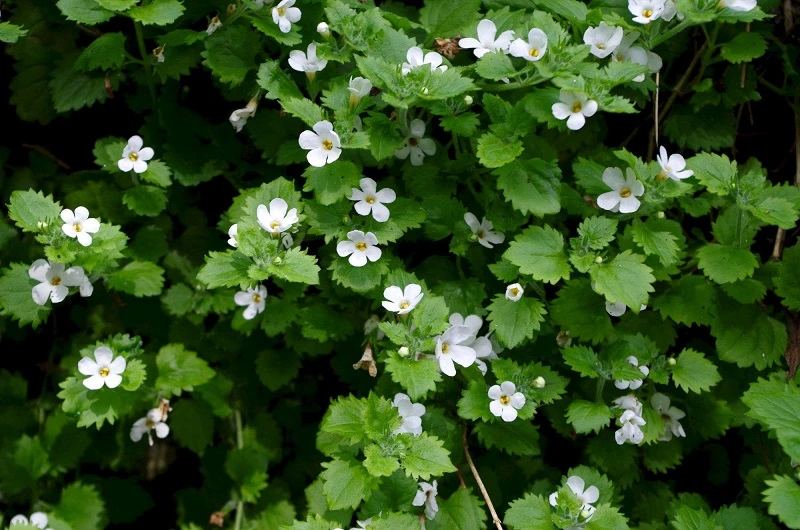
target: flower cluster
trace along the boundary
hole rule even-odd
[[[9,524],[11,527],[19,525],[29,525],[44,530],[53,530],[48,527],[49,519],[45,513],[41,512],[35,512],[28,517],[20,514],[13,517]]]

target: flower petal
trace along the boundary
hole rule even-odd
[[[125,371],[127,364],[126,359],[121,356],[117,356],[109,365],[109,368],[112,374],[121,374]]]
[[[48,282],[42,282],[32,288],[32,298],[34,302],[38,305],[44,305],[47,301],[49,299],[52,287]]]
[[[122,377],[118,374],[110,373],[104,379],[105,385],[109,388],[115,388],[120,385],[122,381]]]
[[[78,363],[78,369],[81,374],[89,376],[93,375],[98,373],[99,367],[97,363],[92,359],[88,357],[83,357]]]
[[[152,159],[154,155],[154,151],[151,147],[147,147],[142,149],[139,151],[139,160],[146,161],[148,161]]]
[[[137,135],[133,135],[135,136],[130,137],[128,141],[127,146],[130,152],[137,152],[141,149],[143,145],[143,141],[141,137]]]
[[[571,108],[564,103],[559,102],[552,105],[551,109],[553,116],[557,119],[562,120],[568,118],[572,113]]]
[[[96,374],[83,380],[83,385],[87,388],[91,390],[96,390],[102,387],[105,383],[105,379],[98,374]]]
[[[95,359],[100,366],[108,366],[111,362],[113,357],[113,353],[111,349],[105,346],[102,346],[95,349],[94,354]]]
[[[301,133],[299,137],[299,144],[301,148],[307,150],[316,149],[322,146],[322,141],[320,137],[312,131],[306,130]]]

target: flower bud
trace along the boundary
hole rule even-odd
[[[584,508],[581,512],[581,517],[583,520],[587,520],[592,515],[592,511],[585,509]]]
[[[427,87],[423,87],[422,92],[424,95],[428,95],[429,93],[429,89]]]
[[[536,388],[540,389],[544,387],[546,383],[545,379],[543,377],[539,376],[538,375],[533,382],[533,387]]]
[[[406,346],[402,346],[404,347],[399,348],[398,353],[401,357],[406,357],[408,356],[410,352],[408,347]]]
[[[464,98],[464,103],[469,106],[471,106],[474,102],[473,96],[467,95]]]
[[[236,11],[237,7],[236,3],[232,3],[227,6],[226,12],[228,17],[232,16],[235,11]]]
[[[568,330],[563,330],[558,333],[556,339],[557,345],[563,348],[571,346],[572,340],[570,334]]]
[[[274,258],[273,263],[277,265],[281,263],[282,263],[282,258],[279,256],[278,256]]]
[[[327,23],[323,21],[324,22],[320,22],[317,26],[317,31],[323,38],[328,39],[331,35],[330,29]]]
[[[665,213],[663,211],[659,211],[656,215],[658,219],[664,219],[665,217]]]
[[[597,256],[594,261],[595,261],[595,263],[599,264],[603,263],[603,259],[602,256]]]
[[[36,225],[38,230],[43,230],[47,229],[48,225],[46,222],[40,221]]]
[[[675,366],[677,363],[676,359],[672,357],[667,360],[668,365],[673,366]]]

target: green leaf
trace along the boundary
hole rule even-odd
[[[350,196],[352,188],[358,188],[362,175],[360,169],[350,161],[340,161],[335,164],[327,164],[322,167],[309,166],[302,175],[307,179],[304,191],[314,191],[315,198],[323,205],[329,205]]]
[[[584,377],[596,378],[599,375],[597,370],[601,365],[596,353],[589,347],[580,345],[564,348],[562,354],[565,362],[575,371]]]
[[[251,447],[244,447],[229,451],[225,463],[225,470],[238,486],[242,501],[249,503],[256,503],[260,497],[261,492],[267,485],[267,459],[261,452]]]
[[[800,311],[800,244],[795,244],[794,246],[784,249],[779,271],[777,276],[774,280],[776,293],[783,299],[783,305],[788,308],[796,311]]]
[[[652,269],[644,264],[644,257],[640,255],[626,251],[616,256],[611,262],[594,265],[590,270],[590,275],[593,281],[596,292],[605,296],[608,301],[625,303],[628,307],[638,312],[641,305],[647,305],[649,298],[649,293],[654,291],[652,284],[656,281],[652,273]]]
[[[34,329],[42,322],[46,320],[52,307],[52,303],[39,306],[32,299],[32,289],[38,282],[31,279],[28,273],[30,266],[16,263],[11,265],[9,269],[5,269],[0,279],[0,315],[10,316],[19,322],[20,326],[31,324]]]
[[[104,22],[110,19],[114,14],[113,12],[103,8],[94,0],[59,0],[56,4],[67,19],[81,24],[94,25]]]
[[[558,292],[558,298],[550,305],[550,314],[555,322],[565,331],[569,332],[572,337],[588,340],[595,344],[615,335],[610,316],[605,311],[605,300],[593,290],[588,279],[581,278],[567,282]]]
[[[800,422],[797,417],[797,408],[800,404],[800,389],[795,385],[785,383],[774,379],[769,381],[761,379],[752,384],[742,398],[743,403],[749,407],[747,414],[762,423],[767,429],[775,431],[778,441],[788,455],[794,460],[800,459]]]
[[[536,428],[532,423],[519,420],[508,422],[498,420],[490,423],[478,423],[474,430],[480,442],[490,449],[496,448],[510,455],[523,456],[535,456],[541,454],[541,450],[539,446],[539,434]]]
[[[52,516],[70,525],[72,529],[91,530],[99,530],[106,516],[105,504],[101,495],[93,485],[84,485],[79,482],[75,482],[62,489],[60,501],[53,509]]]
[[[590,432],[597,433],[609,425],[609,421],[614,415],[606,404],[581,400],[575,400],[568,406],[566,418],[568,423],[570,423],[578,434],[586,434]]]
[[[133,261],[123,268],[112,273],[108,276],[107,283],[109,288],[139,297],[159,295],[162,291],[164,280],[164,269],[151,262],[143,261]]]
[[[124,11],[135,5],[139,0],[94,0],[102,7],[114,11]]]
[[[468,488],[458,488],[447,500],[438,500],[439,510],[434,520],[428,521],[426,528],[430,530],[446,530],[450,529],[469,530],[485,530],[487,517],[483,504]]]
[[[481,164],[490,168],[498,168],[512,162],[522,153],[523,149],[522,142],[517,140],[513,141],[504,140],[493,134],[487,132],[480,137],[478,141],[477,154]]]
[[[336,459],[322,464],[325,469],[320,475],[323,481],[323,492],[327,500],[329,508],[334,510],[348,508],[355,509],[363,500],[368,500],[372,492],[379,484],[378,479],[370,475],[364,466],[357,462]]]
[[[107,97],[103,77],[98,73],[92,75],[73,70],[72,65],[65,64],[55,71],[50,87],[54,109],[59,112],[65,112],[91,106],[98,101],[103,102]]]
[[[301,120],[311,128],[317,123],[326,119],[321,107],[317,105],[310,100],[305,98],[287,98],[280,101],[284,111]]]
[[[731,63],[737,64],[744,62],[749,62],[764,55],[767,49],[767,43],[764,37],[760,33],[752,32],[738,32],[732,40],[722,45],[721,50],[722,57]]]
[[[260,65],[257,76],[257,82],[260,87],[266,91],[265,97],[268,99],[278,99],[282,100],[290,98],[302,98],[302,94],[294,82],[284,71],[278,61],[268,60]]]
[[[534,0],[536,6],[547,11],[564,17],[574,22],[584,22],[589,11],[585,4],[576,0]]]
[[[369,291],[383,284],[382,278],[389,270],[384,258],[374,262],[369,262],[365,265],[360,267],[351,266],[347,258],[336,257],[328,270],[332,270],[332,278],[341,285],[357,292],[364,292]]]
[[[480,76],[486,79],[497,81],[511,77],[517,73],[509,56],[503,53],[487,53],[477,61],[475,68],[476,73]]]
[[[346,439],[352,444],[360,443],[365,440],[364,423],[364,419],[366,412],[366,401],[351,396],[340,396],[337,401],[331,404],[328,412],[322,422],[321,429],[332,434],[335,434]]]
[[[643,250],[647,256],[655,255],[666,268],[677,262],[678,258],[679,248],[677,242],[678,238],[674,234],[664,231],[656,231],[654,226],[635,218],[631,226],[631,231],[633,239]]]
[[[462,396],[457,403],[458,411],[458,415],[462,418],[469,420],[477,420],[490,421],[493,417],[489,408],[488,387],[482,380],[470,381],[468,387],[462,390]]]
[[[39,436],[32,437],[24,435],[16,441],[15,448],[12,454],[12,461],[14,466],[15,482],[22,484],[26,487],[34,485],[36,481],[47,474],[51,467],[48,456],[47,450],[43,447],[42,442]]]
[[[742,305],[729,300],[720,304],[717,317],[711,324],[711,333],[717,338],[716,345],[719,358],[727,362],[735,363],[741,367],[754,366],[760,370],[772,365],[780,359],[786,350],[788,335],[784,324],[766,315],[758,305]]]
[[[671,526],[677,530],[716,530],[716,524],[712,516],[711,516],[701,509],[696,509],[686,505],[680,505],[676,510],[674,518],[671,522]]]
[[[448,116],[441,119],[440,124],[445,131],[450,132],[459,136],[470,137],[474,135],[480,123],[478,115],[472,112],[468,112],[454,116]],[[393,138],[392,145],[392,152],[398,144]],[[370,142],[374,152],[374,140]]]
[[[219,78],[221,82],[236,86],[242,82],[248,73],[256,69],[255,57],[261,49],[257,34],[242,25],[233,25],[222,28],[214,33],[205,40],[205,50],[200,54],[204,59],[203,64],[211,70],[215,77]],[[170,2],[176,2],[176,0],[164,0]]]
[[[700,353],[689,348],[686,348],[680,353],[672,370],[672,375],[674,383],[686,392],[693,392],[698,393],[709,391],[711,387],[721,381],[721,377],[717,371],[717,367]]]
[[[490,330],[496,332],[497,336],[506,347],[513,348],[521,344],[527,339],[533,339],[543,321],[546,310],[543,304],[536,299],[524,296],[517,302],[506,299],[504,295],[498,295],[488,307],[489,313],[487,319],[490,323]]]
[[[687,168],[694,171],[694,176],[712,193],[723,196],[728,195],[732,190],[734,185],[737,168],[736,162],[731,162],[727,156],[708,153],[701,153],[687,160]]]
[[[195,386],[199,386],[209,381],[215,374],[214,370],[209,367],[206,361],[198,357],[196,353],[185,349],[181,344],[169,344],[162,347],[156,357],[156,364],[158,368],[158,376],[155,383],[156,389],[167,394],[179,396],[185,391],[193,391]]]
[[[507,201],[511,202],[514,208],[524,214],[532,214],[539,217],[550,214],[558,213],[561,209],[560,198],[560,186],[561,172],[557,165],[540,159],[532,159],[525,161],[517,160],[498,169],[492,173],[498,177],[497,187],[502,190]]]
[[[773,479],[765,481],[765,484],[770,487],[763,492],[765,502],[769,504],[768,513],[777,517],[782,522],[790,528],[795,529],[800,528],[800,486],[795,479],[787,475],[775,475]]]
[[[413,360],[411,356],[404,358],[395,353],[391,353],[386,360],[386,369],[391,375],[392,380],[402,386],[406,394],[413,400],[419,399],[436,389],[436,384],[443,379],[437,362],[433,359],[424,358],[419,360]]]
[[[123,203],[131,210],[139,215],[148,216],[155,216],[162,212],[166,207],[167,201],[167,196],[165,190],[149,185],[139,185],[127,190],[123,196]]]
[[[716,291],[713,285],[703,277],[696,275],[682,276],[678,281],[674,282],[671,287],[654,301],[653,305],[664,317],[668,317],[677,323],[688,325],[696,324],[705,325],[711,325],[716,307]]]
[[[4,42],[10,44],[16,43],[21,38],[28,34],[28,30],[24,29],[20,26],[6,22],[2,22],[0,25],[0,42]]]
[[[319,273],[320,269],[316,262],[316,258],[307,254],[306,252],[297,247],[291,249],[282,257],[280,263],[276,260],[271,263],[268,268],[269,273],[282,279],[292,282],[298,282],[316,286],[319,282]]]
[[[437,476],[456,471],[449,458],[449,451],[443,447],[443,442],[437,438],[424,433],[417,437],[409,435],[410,439],[408,447],[404,455],[400,455],[401,463],[407,475],[415,479],[428,480],[433,476]]]
[[[175,405],[169,416],[170,433],[181,446],[185,447],[202,456],[206,447],[212,444],[214,432],[214,422],[211,407],[203,401],[191,399],[183,399]]]
[[[708,278],[717,283],[722,284],[735,282],[752,276],[758,264],[755,255],[747,249],[736,248],[715,243],[709,243],[697,250],[698,266]]]
[[[435,1],[427,0],[420,11],[420,22],[429,28],[429,33],[433,36],[443,38],[453,37],[467,28],[471,28],[473,22],[477,21],[480,4],[480,0],[441,0]]]
[[[371,475],[376,477],[389,476],[401,466],[396,457],[388,456],[384,455],[379,445],[375,444],[371,444],[364,448],[365,459],[363,463],[364,467],[368,470]]]
[[[411,313],[412,322],[423,334],[430,335],[434,335],[444,332],[449,326],[448,321],[450,313],[449,309],[445,301],[442,297],[431,295],[426,295]]]
[[[154,160],[149,162],[148,163],[147,170],[139,175],[142,181],[162,187],[168,187],[171,183],[171,170],[162,160]]]
[[[604,217],[593,216],[586,219],[579,225],[578,230],[580,248],[596,250],[601,250],[608,246],[616,237],[618,221]]]
[[[197,275],[197,279],[211,289],[221,287],[237,287],[244,283],[248,283],[248,270],[251,264],[251,260],[246,256],[240,252],[229,250],[225,252],[210,252],[206,258],[206,262]]]
[[[526,229],[511,243],[509,249],[502,255],[505,259],[518,266],[522,274],[529,274],[536,280],[554,284],[561,279],[569,279],[571,269],[564,251],[564,238],[559,232],[548,226],[542,227],[534,226]]]
[[[30,189],[26,191],[19,190],[11,192],[10,202],[8,206],[8,216],[25,232],[38,232],[42,230],[37,226],[40,223],[60,223],[59,215],[62,209],[61,205],[53,199],[52,195],[43,195],[41,191],[36,191]]]
[[[179,0],[154,0],[148,4],[130,9],[126,14],[144,25],[157,25],[162,26],[170,24],[177,20],[186,9]]]
[[[101,36],[94,41],[83,51],[74,64],[74,68],[84,72],[88,72],[94,70],[109,70],[121,67],[126,58],[125,53],[125,38],[124,34],[117,32],[112,33],[107,33]]]
[[[523,498],[513,501],[510,505],[505,517],[504,522],[516,530],[543,530],[552,528],[553,524],[551,520],[551,507],[548,501],[544,497],[527,494]]]

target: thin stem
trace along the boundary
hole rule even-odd
[[[795,151],[795,162],[796,166],[795,170],[794,185],[800,188],[800,112],[795,111],[794,117],[795,131],[795,143],[794,147]],[[771,258],[776,261],[781,259],[782,249],[785,238],[785,230],[779,227],[776,236],[776,238]],[[795,98],[795,107],[800,103],[800,98]]]
[[[602,395],[604,387],[606,380],[604,377],[602,377],[598,379],[596,390],[596,394],[595,398],[597,402],[602,402]]]
[[[156,92],[153,80],[152,68],[148,53],[145,46],[143,31],[143,28],[140,22],[134,21],[135,32],[139,50],[145,71],[147,84],[154,107],[156,104]]]
[[[476,468],[470,455],[467,440],[467,432],[465,428],[462,439],[464,452],[468,464],[478,485],[484,499],[490,511],[494,523],[498,530],[503,530],[502,524],[485,487]]]
[[[650,41],[650,47],[653,48],[659,44],[670,39],[672,37],[677,34],[690,25],[690,20],[685,20],[670,30],[656,37]]]
[[[236,432],[236,441],[238,449],[243,449],[244,446],[242,428],[242,420],[240,411],[237,408],[234,412],[234,416]],[[242,500],[241,499],[237,502],[236,509],[236,514],[234,526],[234,530],[241,530],[244,518],[243,513],[244,509]]]

